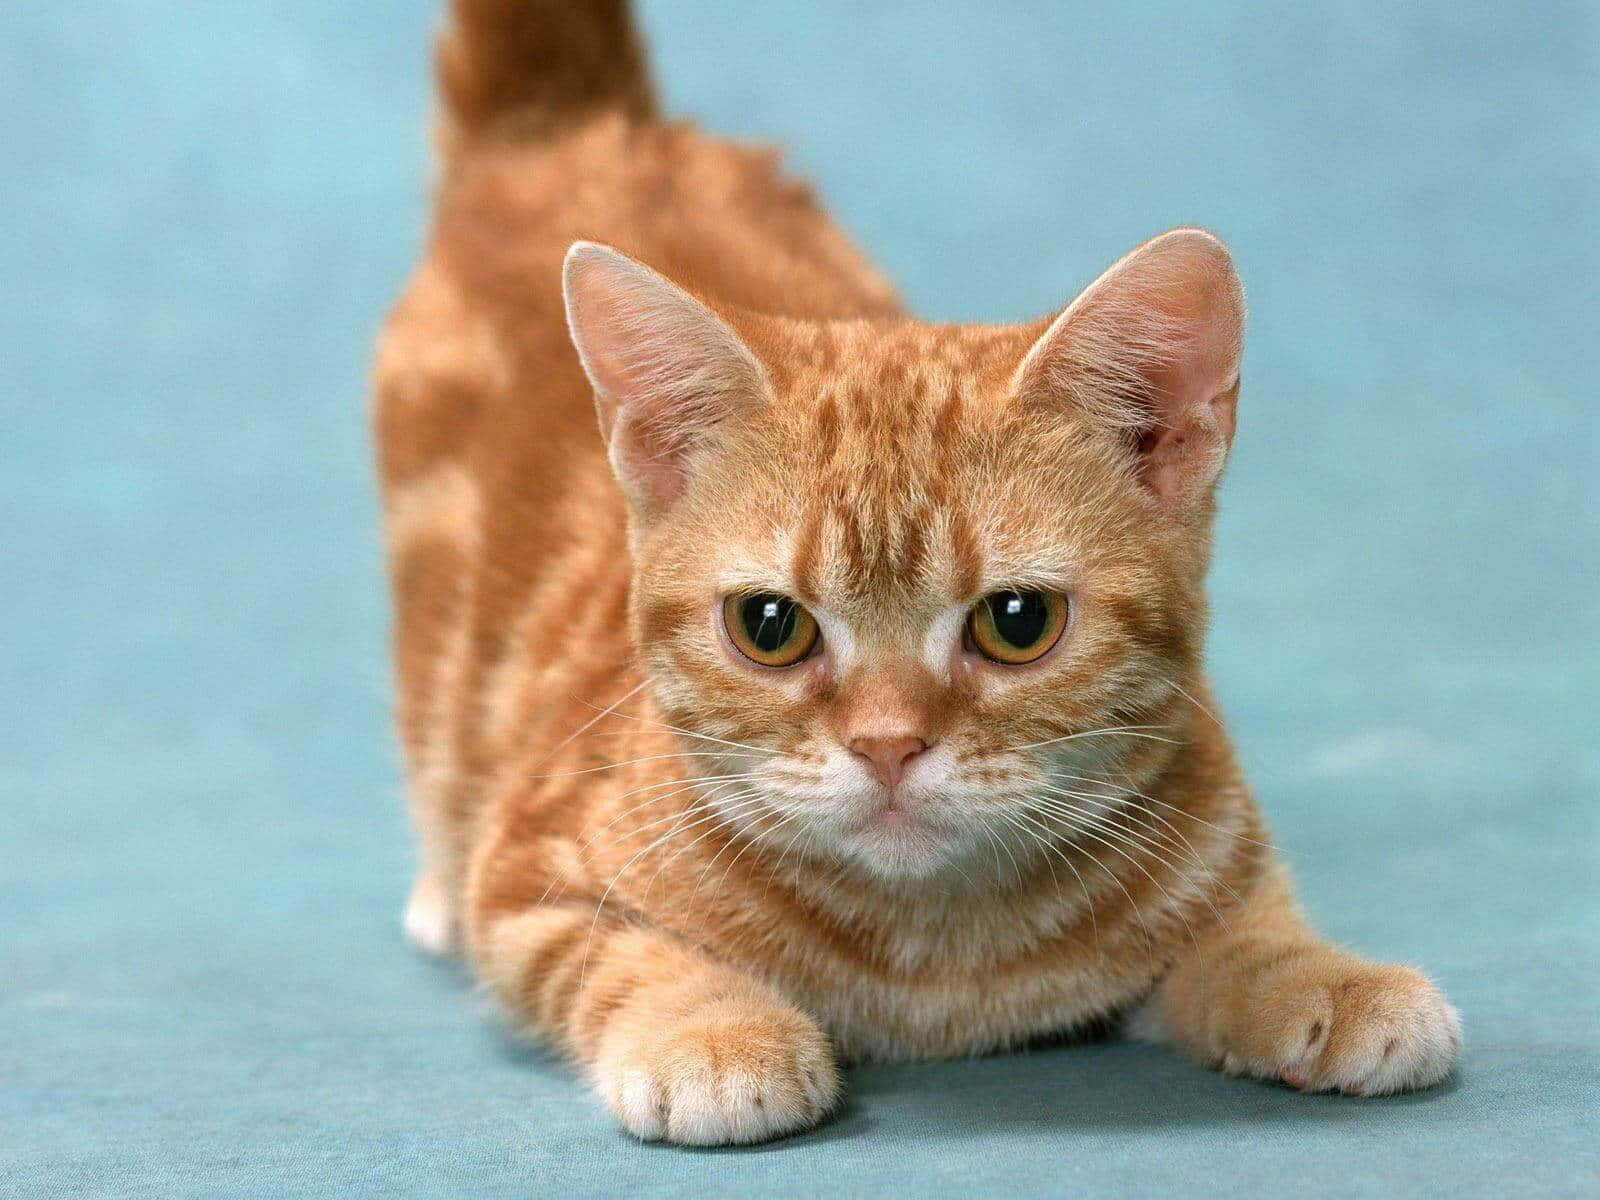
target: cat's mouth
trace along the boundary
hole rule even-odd
[[[890,830],[904,829],[915,824],[917,819],[903,807],[892,801],[884,805],[867,819],[867,825]]]
[[[854,826],[853,835],[869,847],[890,852],[892,859],[917,858],[937,851],[944,841],[939,825],[923,805],[911,804],[904,795],[892,793],[883,799]]]
[[[882,806],[857,825],[848,839],[853,857],[869,866],[873,873],[892,878],[913,878],[926,876],[947,858],[951,848],[949,836],[925,816],[895,804]]]

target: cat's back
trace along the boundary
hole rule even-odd
[[[434,227],[422,262],[384,325],[375,372],[375,423],[386,502],[398,498],[396,489],[453,463],[468,471],[479,488],[500,489],[491,522],[515,526],[520,539],[546,540],[529,522],[547,520],[573,490],[613,532],[623,519],[620,497],[606,470],[590,390],[567,334],[560,284],[562,258],[574,240],[603,240],[641,258],[718,306],[820,320],[889,315],[900,311],[892,290],[827,219],[808,187],[781,174],[775,152],[705,137],[687,125],[640,124],[608,114],[551,143],[490,142],[454,165],[440,187]],[[592,489],[579,482],[599,475],[606,486]]]

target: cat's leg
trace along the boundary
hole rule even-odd
[[[1130,1024],[1134,1035],[1171,1044],[1202,1062],[1225,1072],[1283,1081],[1308,1091],[1338,1090],[1352,1094],[1380,1094],[1432,1086],[1447,1076],[1462,1044],[1459,1016],[1428,979],[1410,967],[1369,962],[1325,943],[1305,926],[1294,905],[1284,872],[1275,868],[1228,918],[1228,927],[1203,940],[1175,965]]]
[[[483,977],[510,1014],[581,1063],[623,1126],[639,1138],[705,1145],[762,1141],[804,1129],[818,1122],[838,1101],[840,1082],[830,1045],[813,1020],[767,985],[660,931],[601,916],[590,903],[548,903],[476,922],[471,949]]]
[[[418,949],[429,955],[440,957],[449,955],[454,947],[454,924],[442,885],[434,873],[425,869],[417,874],[403,913],[402,924],[408,940]]]

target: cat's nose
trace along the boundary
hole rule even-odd
[[[875,777],[886,786],[893,787],[900,781],[910,760],[928,748],[928,743],[917,736],[894,736],[890,737],[858,737],[849,741],[848,749],[868,762]]]

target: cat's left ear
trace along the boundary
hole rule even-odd
[[[569,248],[563,267],[563,290],[569,329],[584,370],[594,388],[602,436],[606,439],[613,470],[638,515],[648,518],[661,514],[681,494],[687,482],[690,457],[716,425],[744,407],[771,395],[765,369],[730,327],[706,306],[661,276],[610,247],[581,241]]]
[[[1220,473],[1234,433],[1245,311],[1242,289],[1227,248],[1214,235],[1199,229],[1181,227],[1143,244],[1112,266],[1055,319],[1026,355],[1013,380],[1014,393],[1024,402],[1071,403],[1125,438],[1140,478],[1165,504],[1180,509],[1209,491]]]

